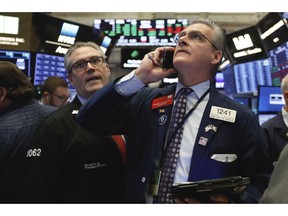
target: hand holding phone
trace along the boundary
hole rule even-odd
[[[165,69],[169,69],[174,67],[173,64],[173,58],[174,52],[169,50],[165,50],[163,53],[162,62],[162,67]]]

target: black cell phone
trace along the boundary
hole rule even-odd
[[[164,51],[162,59],[162,67],[165,69],[173,68],[174,67],[173,64],[173,58],[174,52],[169,50],[165,50],[167,51]]]

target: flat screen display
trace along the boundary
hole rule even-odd
[[[40,85],[44,84],[43,83],[48,77],[53,76],[57,76],[63,79],[68,83],[69,89],[70,90],[75,91],[74,87],[70,84],[68,79],[67,77],[67,73],[64,66],[64,56],[53,55],[44,53],[36,53],[35,60],[34,82],[34,86]]]
[[[27,77],[31,77],[31,53],[29,52],[18,51],[8,50],[0,50],[0,61],[8,61],[14,63],[20,70],[24,72],[24,73]]]
[[[169,46],[175,46],[174,36],[179,33],[188,26],[188,19],[154,19],[150,20],[146,19],[141,20],[137,19],[94,19],[94,27],[103,31],[107,36],[112,37],[118,37],[118,42],[117,40],[116,46]]]
[[[261,35],[261,38],[266,49],[268,51],[274,48],[287,41],[288,41],[288,28],[286,19],[285,19],[281,13],[271,12],[273,13],[269,13],[257,23],[257,27]]]
[[[269,51],[269,61],[271,70],[272,84],[275,86],[280,86],[282,80],[288,72],[288,42],[286,42]]]
[[[256,26],[253,26],[246,28],[226,35],[227,43],[227,47],[229,58],[232,62],[232,64],[236,63],[240,63],[252,61],[260,59],[267,58],[268,57],[265,49]]]
[[[257,94],[258,89],[258,85],[272,85],[272,81],[270,69],[269,60],[268,59],[265,59],[261,60],[257,60],[249,62],[233,65],[235,82],[236,88],[236,93],[239,94]]]
[[[134,69],[140,66],[141,62],[145,55],[151,51],[151,49],[147,48],[139,48],[135,47],[137,48],[121,48],[121,67],[127,69]]]
[[[257,109],[259,114],[263,113],[270,114],[276,113],[280,111],[284,105],[285,103],[284,98],[281,91],[281,88],[277,86],[259,86],[258,89],[258,100]]]
[[[38,50],[45,53],[49,53],[57,55],[64,55],[67,51],[71,45],[78,41],[92,41],[99,45],[102,49],[107,57],[109,57],[111,50],[114,45],[116,41],[112,38],[106,35],[99,29],[89,26],[78,23],[72,22],[54,17],[47,15],[39,13],[33,13],[33,18],[32,23],[36,33],[41,40]]]
[[[229,65],[229,66],[225,68],[222,72],[224,76],[225,83],[225,87],[224,91],[226,95],[231,96],[235,95],[236,93],[236,87],[234,75],[234,70],[232,65]]]

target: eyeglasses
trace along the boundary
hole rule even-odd
[[[74,69],[78,72],[85,70],[86,70],[88,62],[93,66],[95,67],[103,65],[103,64],[105,61],[103,57],[95,56],[93,57],[91,57],[88,61],[84,60],[80,60],[75,63],[71,66],[70,72],[71,74],[72,69]]]
[[[64,102],[64,101],[67,102],[65,101],[70,101],[70,96],[66,97],[67,96],[61,96],[54,93],[49,93],[55,96],[60,100]]]
[[[206,37],[203,33],[194,31],[190,31],[188,34],[188,35],[184,32],[182,32],[178,34],[174,37],[174,40],[176,44],[179,44],[179,39],[184,36],[187,35],[188,39],[191,41],[197,41],[202,42],[206,39],[213,47],[216,50],[218,50],[216,46]]]

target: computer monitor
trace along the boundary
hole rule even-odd
[[[232,64],[236,63],[240,63],[254,61],[254,60],[263,59],[268,57],[265,49],[256,26],[252,26],[235,32],[230,33],[226,35],[227,43],[227,48],[228,54]]]
[[[41,86],[46,79],[51,76],[57,76],[65,80],[68,84],[69,90],[71,94],[71,97],[75,96],[76,92],[75,88],[71,85],[67,77],[67,73],[64,66],[64,56],[47,54],[48,53],[43,53],[37,52],[39,53],[35,53],[35,63],[34,82],[34,86]]]
[[[27,77],[31,77],[31,53],[27,51],[28,52],[24,51],[4,50],[0,50],[0,61],[8,61],[14,63]]]
[[[234,71],[234,75],[236,88],[236,93],[239,94],[250,94],[254,95],[257,94],[258,86],[259,85],[272,85],[272,81],[271,76],[269,61],[268,59],[260,59],[262,60],[257,60],[234,65],[233,67]]]
[[[274,48],[269,51],[269,60],[272,82],[273,85],[276,86],[280,86],[282,80],[288,72],[288,41]]]
[[[288,41],[288,28],[286,19],[285,19],[281,13],[277,12],[272,12],[270,13],[269,13],[259,21],[256,25],[261,35],[261,38],[266,49],[268,51],[275,48],[281,44],[287,41]]]
[[[172,18],[170,19],[94,19],[94,28],[101,29],[107,36],[112,37],[119,37],[116,46],[133,46],[131,47],[140,46],[174,46],[176,45],[173,39],[175,35],[179,33],[188,26],[188,19],[176,19]]]
[[[279,86],[258,86],[258,97],[257,110],[259,114],[274,114],[280,111],[285,104],[284,98],[282,94],[281,89]]]
[[[140,66],[141,62],[145,55],[151,51],[152,49],[147,48],[131,47],[127,47],[125,48],[121,48],[121,67],[124,69],[134,69]]]

